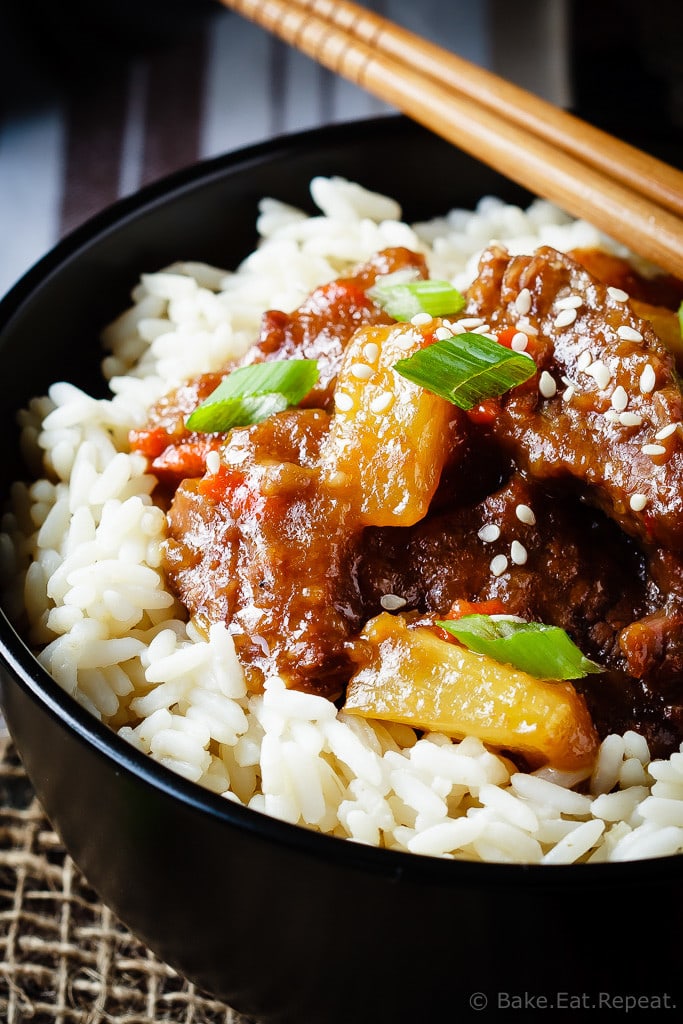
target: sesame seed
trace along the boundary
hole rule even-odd
[[[335,395],[335,406],[342,412],[350,412],[354,405],[354,400],[347,392],[337,392]]]
[[[515,513],[518,520],[528,525],[535,525],[536,521],[535,513],[533,511],[529,506],[523,503],[520,503],[516,506]]]
[[[363,381],[369,380],[373,375],[374,371],[370,366],[364,363],[356,362],[351,365],[351,374],[357,379]]]
[[[490,340],[498,342],[498,336],[491,332],[487,332],[479,331],[480,335]]]
[[[643,342],[643,335],[637,330],[627,325],[623,325],[618,328],[616,333],[621,340],[636,342]]]
[[[613,408],[619,412],[621,412],[626,409],[629,400],[628,395],[623,386],[620,385],[615,388],[611,398],[611,404]]]
[[[621,414],[613,409],[607,409],[603,415],[605,420],[612,423],[616,423],[620,422],[620,418]]]
[[[583,298],[578,295],[568,295],[568,296],[558,299],[555,304],[557,309],[563,310],[564,309],[577,309],[583,305]]]
[[[482,318],[476,317],[466,317],[458,321],[459,325],[467,329],[479,328],[485,324],[485,322]]]
[[[506,556],[502,554],[498,554],[492,559],[490,565],[490,570],[493,575],[497,577],[501,576],[508,568],[508,560]]]
[[[654,435],[657,440],[662,440],[667,438],[677,431],[678,427],[678,423],[671,423],[666,426],[662,428]]]
[[[538,329],[533,325],[529,321],[526,317],[521,317],[517,325],[518,329],[531,336],[538,336]]]
[[[406,351],[411,349],[415,346],[416,340],[414,335],[407,334],[398,338],[396,342],[396,346],[400,349]]]
[[[636,413],[630,412],[621,412],[619,416],[619,422],[624,426],[638,426],[642,424],[643,420],[642,416]]]
[[[623,302],[627,301],[629,297],[628,293],[621,289],[613,286],[611,286],[606,289],[608,294],[614,301]]]
[[[513,563],[517,565],[522,565],[526,563],[528,555],[527,549],[519,541],[514,540],[511,545],[510,553]]]
[[[543,371],[539,381],[539,390],[543,397],[550,399],[556,394],[557,388],[555,380],[547,371]]]
[[[526,351],[528,344],[528,336],[522,332],[518,332],[512,337],[511,344],[511,349],[518,352],[522,352]]]
[[[499,527],[495,524],[485,524],[478,532],[478,536],[481,541],[485,543],[489,543],[493,542],[499,538],[501,532]]]
[[[555,319],[554,324],[555,328],[562,328],[571,325],[576,319],[577,314],[575,308],[569,308],[565,309],[562,309]]]
[[[655,371],[649,362],[644,368],[640,376],[639,385],[641,393],[648,394],[653,391],[656,383]]]
[[[213,475],[219,472],[220,466],[220,455],[218,451],[210,451],[206,457],[206,469],[208,473]]]
[[[649,443],[643,445],[641,449],[644,454],[651,456],[656,456],[661,455],[666,453],[666,449],[663,445]]]
[[[582,372],[587,370],[587,368],[591,365],[592,361],[592,356],[588,350],[584,350],[579,356],[577,360],[577,369]]]
[[[584,371],[594,379],[599,388],[603,389],[607,387],[611,379],[611,373],[608,367],[600,360],[595,360]]]
[[[563,391],[562,399],[564,403],[569,403],[574,396],[576,390],[574,384],[570,384],[566,386],[564,393]]]
[[[397,595],[391,594],[386,594],[381,597],[380,604],[382,608],[388,611],[392,611],[397,610],[405,606],[407,603],[406,599]]]
[[[463,334],[467,332],[468,328],[462,325],[463,324],[459,321],[452,325],[451,326],[451,330],[453,335],[458,335]]]
[[[438,327],[434,333],[437,340],[445,341],[453,336],[453,332],[448,328],[444,326]]]
[[[373,413],[381,413],[386,411],[392,403],[393,399],[392,393],[387,391],[383,391],[371,400],[369,407]]]
[[[420,312],[411,318],[411,324],[415,326],[423,326],[431,322],[432,316],[428,313],[424,312]]]
[[[379,356],[379,346],[373,342],[368,342],[363,348],[363,353],[368,363],[376,363]]]
[[[531,294],[528,288],[523,288],[518,294],[515,300],[515,306],[518,313],[522,315],[528,314],[531,308]]]
[[[648,502],[647,496],[643,494],[637,493],[631,496],[629,503],[632,510],[637,512],[643,510],[646,506]]]

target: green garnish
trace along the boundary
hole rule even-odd
[[[300,359],[260,362],[233,370],[204,401],[188,417],[185,425],[189,430],[208,433],[228,431],[234,427],[257,423],[275,413],[297,405],[314,386],[319,378],[317,360]]]
[[[397,362],[393,367],[399,374],[465,410],[473,408],[485,399],[498,396],[533,376],[537,369],[533,359],[524,353],[519,353],[477,333],[464,333],[434,343]]]
[[[508,664],[538,678],[548,680],[566,680],[575,679],[604,671],[599,665],[585,657],[563,629],[537,622],[522,622],[512,618],[474,614],[464,616],[456,620],[441,620],[437,624],[453,635],[465,646],[477,653],[487,655],[499,662]]]
[[[443,316],[460,312],[465,304],[464,296],[447,281],[428,279],[424,280],[395,282],[391,280],[393,275],[388,275],[384,278],[379,278],[371,288],[367,290],[367,295],[377,304],[382,307],[389,316],[398,321],[410,321],[414,315],[425,312],[431,316]]]

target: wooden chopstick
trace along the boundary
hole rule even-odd
[[[471,64],[344,0],[220,0],[225,4],[267,29],[332,70],[384,100],[512,180],[555,203],[573,215],[585,218],[610,236],[669,272],[683,278],[683,220],[677,211],[683,192],[683,174],[657,161],[653,172],[652,158],[591,127],[588,142],[580,142],[583,123],[541,100],[510,84],[478,68],[473,79]],[[564,140],[538,135],[532,127],[551,118],[555,119],[554,133]],[[614,175],[615,166],[628,163],[628,181]],[[504,94],[505,116],[501,116],[496,90]],[[643,181],[655,178],[654,190],[643,191]],[[564,117],[575,123],[569,132]]]
[[[678,215],[683,215],[683,172],[585,122],[551,103],[356,4],[346,0],[290,0],[290,4],[336,26],[373,50],[480,104],[510,123],[515,124],[578,158]]]

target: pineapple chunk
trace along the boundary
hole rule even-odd
[[[348,686],[344,711],[361,717],[391,721],[460,738],[471,734],[492,747],[522,754],[533,767],[547,764],[562,771],[588,769],[595,759],[599,741],[584,701],[569,682],[547,682],[441,639],[428,627],[408,627],[403,619],[384,612],[369,622],[362,633],[370,653],[370,662],[355,673]]]
[[[423,329],[408,323],[364,327],[357,330],[349,343],[335,389],[335,409],[328,438],[320,455],[324,483],[349,499],[355,507],[361,526],[410,526],[424,517],[438,484],[444,464],[450,450],[449,425],[455,414],[454,407],[443,399],[408,381],[393,370],[394,364],[429,343],[440,321],[433,320]]]

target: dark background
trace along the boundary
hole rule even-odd
[[[573,112],[624,138],[646,140],[653,150],[683,154],[683,4],[678,0],[567,0],[569,61]],[[175,44],[198,24],[216,12],[218,0],[99,0],[89,4],[71,0],[11,0],[0,5],[0,110],[30,104],[48,92],[77,89],[100,82],[121,61]],[[518,46],[530,29],[523,19],[524,5],[506,0],[490,0],[487,5],[494,57],[504,66],[507,50]],[[381,13],[381,0],[367,5]],[[449,3],[444,0],[443,19],[448,18]]]

